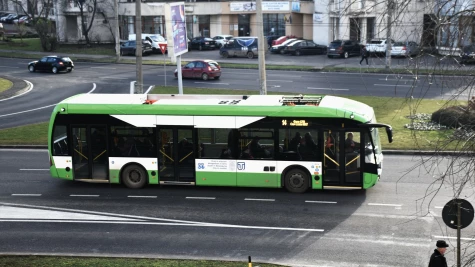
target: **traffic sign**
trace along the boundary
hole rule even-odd
[[[461,221],[460,230],[470,225],[474,218],[474,209],[472,205],[467,200],[461,199],[452,199],[445,205],[442,211],[442,217],[445,224],[449,227],[453,229],[457,229],[458,219],[458,205],[460,202],[460,215]]]
[[[167,49],[167,44],[159,44],[159,47],[163,55],[164,53],[165,55],[165,53]]]

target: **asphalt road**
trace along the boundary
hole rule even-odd
[[[26,80],[33,84],[32,90],[18,98],[0,100],[0,129],[23,125],[31,123],[47,121],[55,104],[68,97],[80,93],[130,93],[130,82],[135,80],[135,66],[126,64],[110,64],[76,63],[75,70],[71,73],[62,73],[55,75],[51,73],[28,73],[27,68],[27,59],[8,59],[4,58],[0,63],[0,69],[4,75]],[[322,94],[372,96],[428,98],[439,99],[450,99],[459,91],[466,88],[471,82],[471,78],[448,76],[426,76],[381,74],[337,73],[282,71],[269,71],[267,73],[267,81],[268,91],[301,94]],[[209,88],[242,89],[259,91],[259,78],[257,70],[235,69],[223,69],[222,79],[218,80],[184,80],[183,85],[188,87]],[[154,85],[178,85],[178,81],[174,76],[174,67],[165,68],[157,65],[143,65],[144,91]]]
[[[438,170],[444,170],[447,162],[439,161],[434,173],[427,174],[424,168],[413,168],[420,158],[408,156],[386,156],[383,178],[375,187],[365,191],[315,191],[304,194],[292,194],[276,189],[216,188],[153,186],[140,190],[131,190],[119,185],[77,183],[50,178],[46,150],[0,150],[0,235],[0,253],[74,254],[92,255],[235,260],[245,261],[249,255],[256,261],[279,263],[297,266],[426,266],[436,240],[445,238],[450,244],[447,256],[450,265],[454,263],[455,231],[446,229],[441,219],[441,208],[453,195],[449,186],[442,186],[436,197],[423,200],[423,196],[441,186],[433,183]],[[472,252],[471,239],[462,239],[465,254]],[[472,226],[463,230],[464,238],[474,230]],[[468,200],[473,202],[473,196],[467,196]]]

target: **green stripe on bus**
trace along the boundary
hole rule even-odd
[[[201,186],[236,186],[236,173],[234,172],[196,172],[196,185]]]

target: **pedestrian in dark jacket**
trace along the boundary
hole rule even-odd
[[[449,246],[444,240],[440,240],[436,242],[436,245],[437,249],[435,249],[433,254],[431,256],[429,263],[429,267],[448,267],[446,259],[444,255],[446,251],[447,247],[449,247]]]
[[[361,65],[362,61],[365,60],[366,60],[367,66],[368,64],[368,58],[369,54],[367,50],[365,45],[362,45],[361,49],[361,53],[360,51],[362,57],[359,64]]]

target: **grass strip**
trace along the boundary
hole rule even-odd
[[[6,79],[0,78],[0,93],[7,90],[11,88],[13,84],[12,82]]]
[[[247,262],[208,261],[206,260],[176,260],[156,259],[134,258],[127,258],[77,257],[36,256],[0,256],[0,267],[9,267],[13,266],[18,267],[29,267],[33,266],[38,267],[49,267],[53,266],[58,267],[88,267],[92,266],[111,267],[121,267],[125,266],[144,267],[217,267],[239,267],[248,266]],[[253,266],[268,267],[282,267],[282,265],[267,264],[261,263],[253,263]]]
[[[452,130],[431,131],[412,131],[405,128],[405,124],[412,122],[406,116],[410,115],[415,110],[419,113],[432,113],[447,104],[444,100],[416,99],[409,99],[390,97],[350,96],[345,97],[368,104],[374,108],[378,122],[385,123],[392,125],[394,133],[394,142],[389,144],[383,132],[381,138],[383,149],[410,150],[414,149],[429,150],[434,150],[438,140],[443,140],[452,133]],[[48,122],[44,122],[36,124],[0,130],[0,145],[47,145],[47,136]],[[245,90],[236,90],[209,88],[192,88],[184,87],[184,94],[200,94],[227,95],[231,94],[236,95],[248,95],[259,94],[259,91]],[[156,87],[149,93],[154,94],[178,94],[178,89],[172,85],[165,87]],[[290,94],[292,93],[270,92],[269,94]]]

